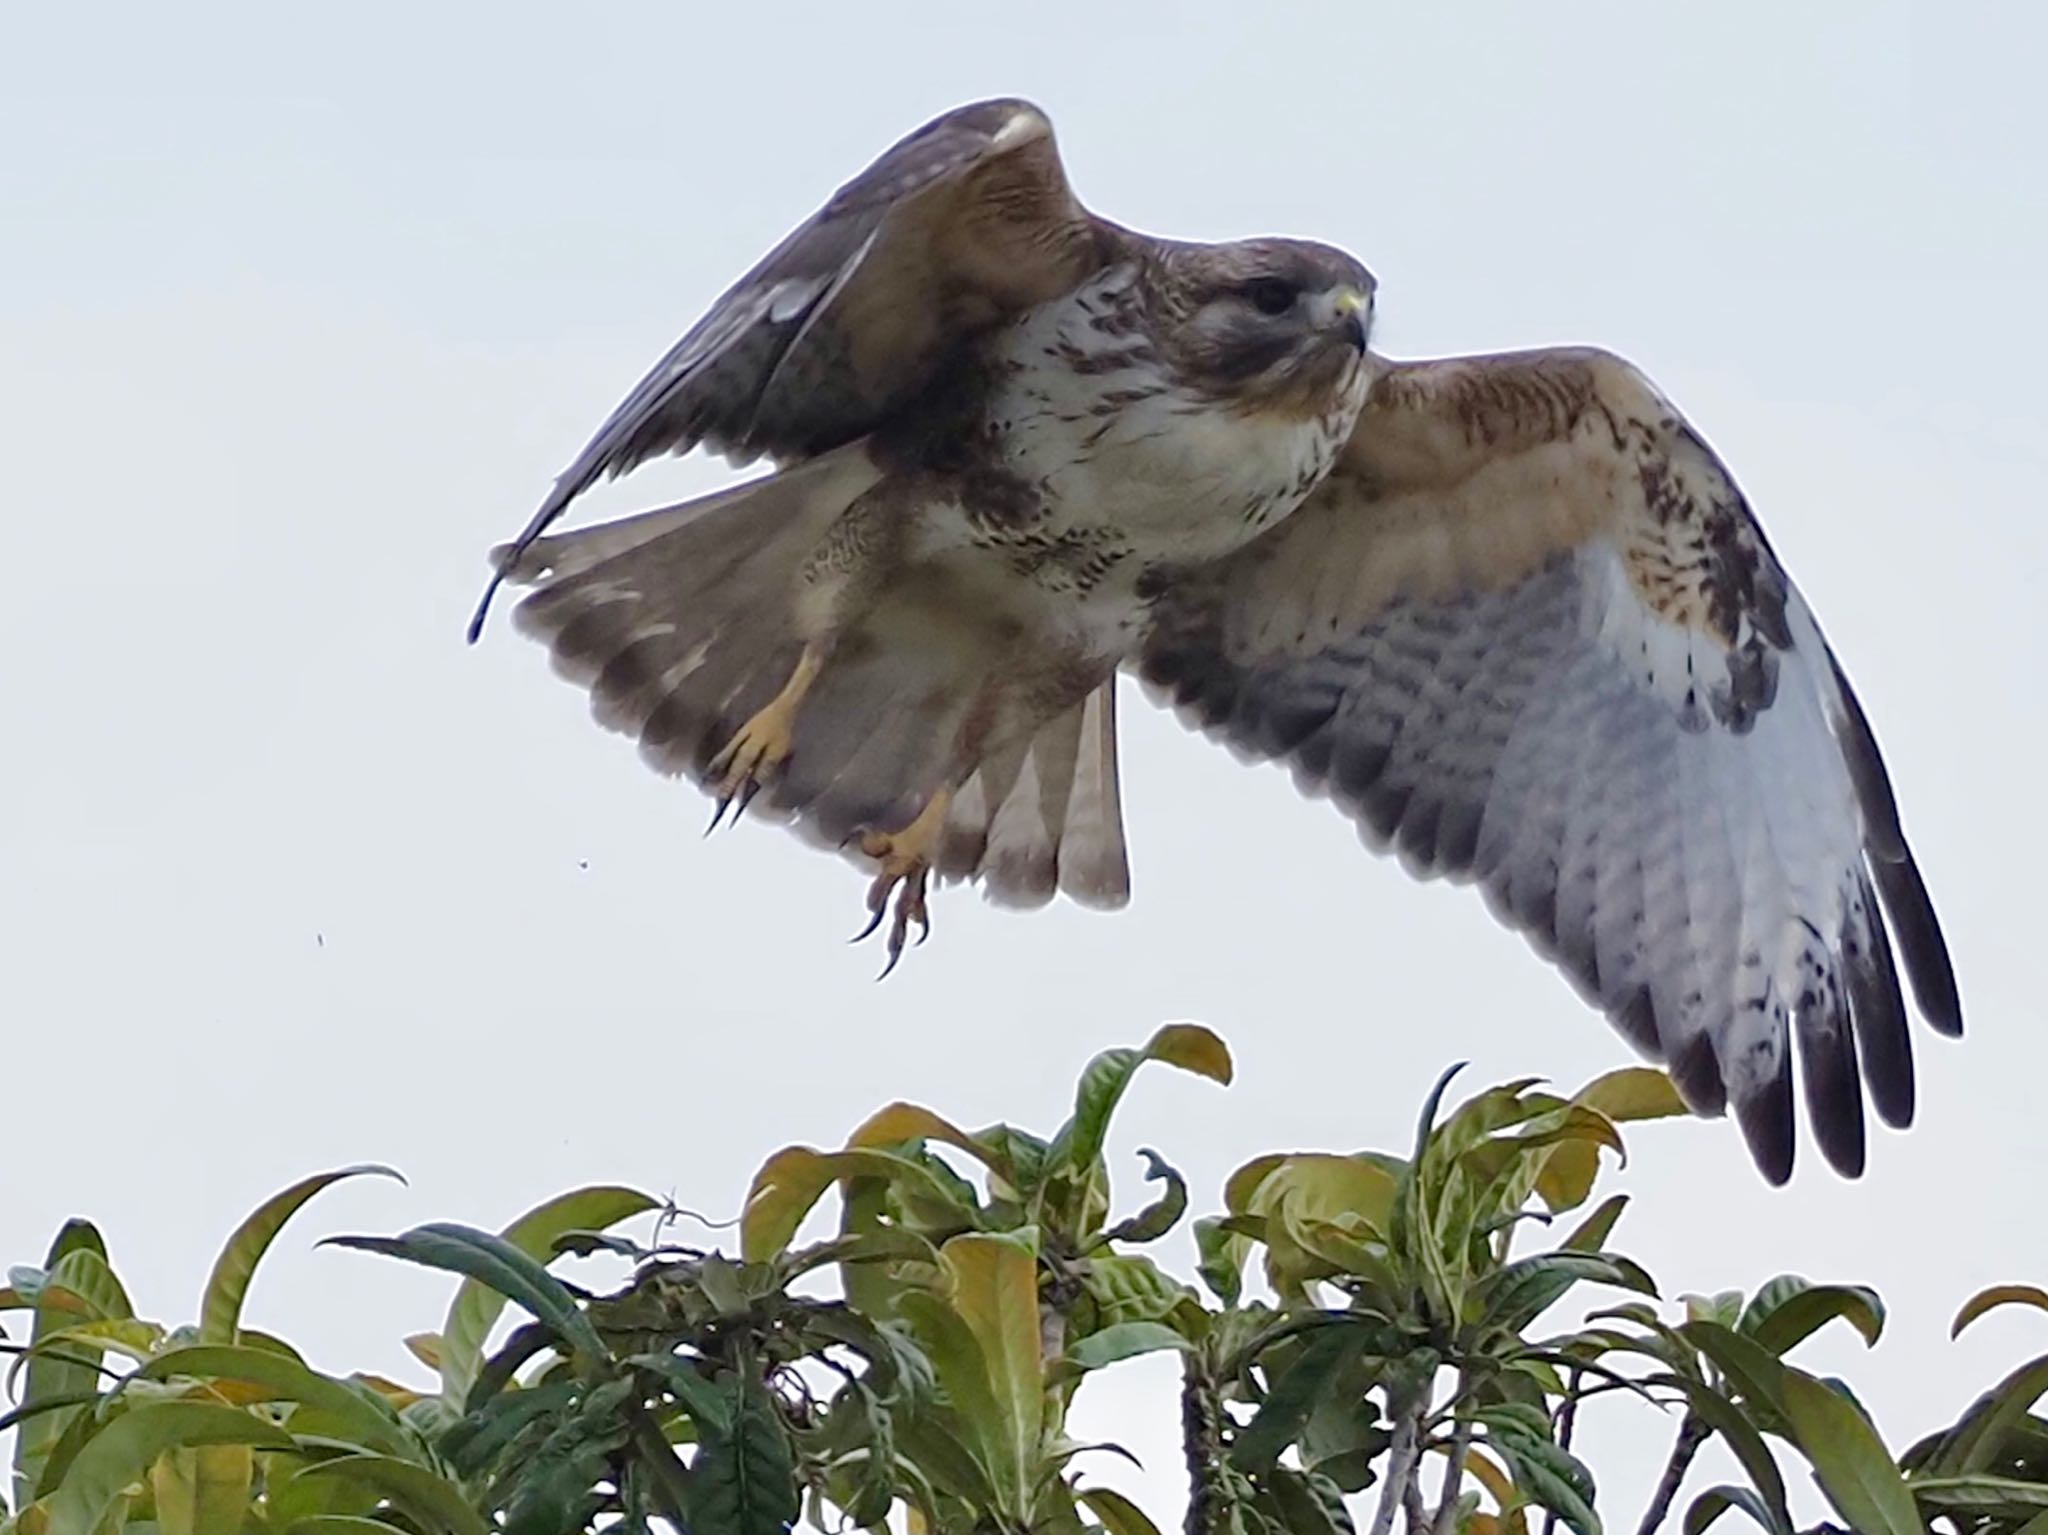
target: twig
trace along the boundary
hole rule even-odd
[[[1430,1535],[1430,1518],[1422,1490],[1420,1476],[1420,1455],[1410,1474],[1403,1490],[1403,1506],[1405,1511],[1407,1535]]]
[[[1471,1442],[1473,1425],[1471,1419],[1461,1417],[1456,1422],[1438,1507],[1430,1535],[1452,1535],[1466,1462]]]
[[[1636,1535],[1652,1535],[1662,1524],[1698,1450],[1709,1436],[1710,1430],[1705,1422],[1690,1412],[1682,1420],[1678,1437]]]
[[[1566,1400],[1557,1417],[1557,1438],[1560,1449],[1570,1451],[1579,1400],[1579,1386],[1582,1379],[1582,1371],[1573,1368],[1568,1377]],[[1555,1510],[1546,1510],[1542,1535],[1554,1535],[1559,1517]]]
[[[1396,1423],[1380,1500],[1369,1535],[1391,1535],[1396,1512],[1402,1505],[1408,1486],[1412,1483],[1420,1451],[1421,1436],[1420,1415],[1417,1409],[1404,1404],[1396,1414]],[[1191,1528],[1190,1535],[1197,1535]]]

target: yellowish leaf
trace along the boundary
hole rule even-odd
[[[850,1134],[846,1143],[848,1149],[893,1145],[916,1140],[932,1140],[951,1145],[980,1157],[987,1155],[966,1132],[934,1112],[919,1105],[899,1101],[885,1106],[872,1115]]]
[[[1973,1322],[1988,1312],[2001,1306],[2018,1304],[2048,1311],[2048,1291],[2034,1286],[2013,1284],[1991,1287],[1981,1291],[1964,1304],[1952,1323],[1951,1338],[1956,1337]]]
[[[1664,1071],[1652,1067],[1636,1066],[1616,1070],[1597,1078],[1574,1095],[1573,1102],[1595,1109],[1611,1120],[1625,1122],[1683,1116],[1687,1110],[1670,1078]]]
[[[1233,1081],[1234,1067],[1228,1048],[1220,1037],[1203,1025],[1183,1022],[1164,1025],[1153,1035],[1143,1051],[1146,1056],[1226,1085]]]
[[[215,1444],[169,1450],[160,1455],[151,1470],[151,1486],[157,1510],[157,1522],[164,1535],[238,1535],[248,1514],[254,1457],[246,1444]]]
[[[1023,1233],[993,1234],[969,1233],[952,1238],[940,1249],[949,1302],[979,1344],[997,1407],[1004,1417],[1005,1452],[1011,1466],[1025,1475],[1036,1464],[1043,1422],[1044,1394],[1036,1258]]]

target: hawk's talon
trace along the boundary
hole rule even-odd
[[[931,925],[927,901],[927,888],[950,800],[948,791],[937,793],[918,816],[900,832],[889,834],[870,832],[859,836],[861,851],[882,865],[865,896],[871,920],[852,941],[858,942],[878,932],[886,915],[890,919],[886,962],[877,980],[887,977],[901,959],[913,921],[918,927],[917,944],[922,945],[930,937]]]
[[[895,891],[892,919],[886,945],[888,957],[876,980],[885,979],[897,966],[905,949],[909,926],[913,922],[918,924],[920,945],[929,937],[930,924],[925,895],[930,865],[920,864],[908,873],[899,875],[886,872],[878,877],[870,889],[869,901],[876,915],[867,932],[873,932],[879,925],[891,891]]]
[[[760,779],[750,777],[740,790],[733,816],[735,824],[744,816],[753,799],[760,791],[762,785]]]
[[[863,928],[849,939],[848,943],[859,943],[872,936],[879,927],[887,910],[886,897],[887,887],[879,880],[871,886],[867,899],[870,918]]]
[[[791,675],[777,695],[744,723],[707,766],[706,777],[718,779],[718,800],[707,835],[722,822],[730,805],[737,804],[732,819],[736,825],[768,778],[786,764],[792,752],[796,714],[822,665],[822,655],[808,646],[802,653]]]

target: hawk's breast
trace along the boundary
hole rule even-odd
[[[1037,499],[1036,530],[1047,537],[1118,541],[1128,548],[1130,573],[1159,562],[1195,562],[1227,555],[1291,512],[1327,472],[1351,420],[1344,409],[1304,420],[1242,411],[1185,387],[1156,343],[1137,269],[1128,265],[1109,270],[1071,295],[1031,311],[1000,333],[993,349],[997,381],[986,406],[985,435],[992,459],[1015,483],[1031,487]]]

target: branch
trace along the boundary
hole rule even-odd
[[[1638,1528],[1637,1535],[1653,1535],[1665,1519],[1696,1453],[1709,1436],[1710,1430],[1704,1421],[1689,1412],[1682,1421],[1678,1436],[1647,1510]]]
[[[1224,1473],[1223,1456],[1222,1409],[1195,1353],[1185,1355],[1182,1400],[1183,1448],[1188,1477],[1189,1494],[1184,1524],[1186,1535],[1215,1535],[1227,1526],[1229,1497],[1218,1483]]]
[[[1438,1507],[1430,1535],[1452,1535],[1473,1428],[1472,1419],[1458,1418],[1454,1431]]]
[[[1425,1390],[1413,1405],[1402,1404],[1394,1412],[1396,1424],[1380,1500],[1369,1535],[1391,1535],[1396,1512],[1402,1507],[1414,1482],[1421,1449],[1423,1416],[1427,1409],[1427,1394]]]
[[[1403,1505],[1406,1515],[1406,1528],[1409,1535],[1430,1535],[1430,1518],[1422,1490],[1420,1477],[1421,1459],[1419,1454],[1403,1490]]]

